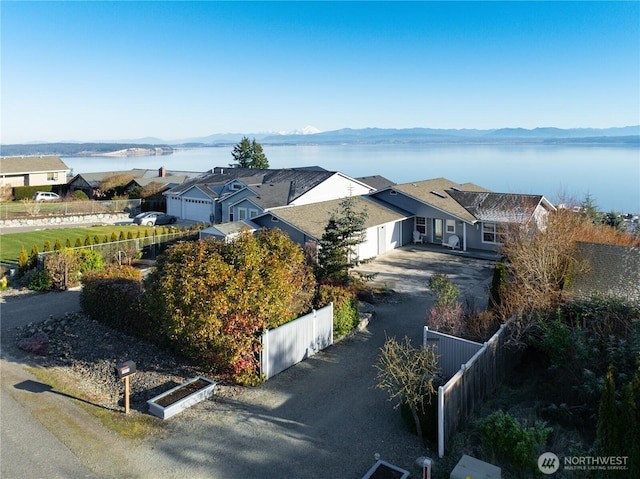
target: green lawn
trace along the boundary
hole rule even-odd
[[[28,232],[0,234],[0,263],[5,264],[17,264],[22,246],[24,246],[30,256],[34,243],[38,248],[39,252],[44,251],[44,242],[49,239],[52,249],[58,238],[64,247],[68,237],[73,247],[77,237],[84,244],[85,237],[89,233],[92,243],[95,235],[97,235],[103,243],[105,234],[109,240],[113,231],[118,237],[123,230],[125,237],[130,230],[135,239],[139,231],[142,238],[146,229],[149,236],[153,235],[153,227],[140,226],[131,224],[133,225],[112,225],[71,228],[49,229]],[[158,226],[157,230],[163,228]]]

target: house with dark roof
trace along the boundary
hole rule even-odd
[[[309,204],[349,196],[363,195],[372,192],[375,188],[339,172],[328,171],[318,167],[308,168],[266,169],[236,168],[215,168],[201,177],[194,179],[166,192],[168,213],[183,219],[216,224],[253,218],[266,211],[277,207]]]
[[[542,195],[528,195],[508,193],[496,193],[471,183],[459,184],[444,178],[434,179],[390,186],[371,193],[372,197],[387,204],[393,205],[413,214],[413,241],[438,245],[452,245],[465,251],[471,249],[490,251],[497,251],[503,242],[504,237],[511,225],[525,225],[538,228],[544,228],[546,216],[556,208]]]
[[[58,156],[20,156],[18,157],[4,157],[0,158],[0,184],[13,187],[32,186],[50,186],[63,185],[67,183],[67,176],[71,170]]]
[[[125,190],[129,190],[138,186],[142,187],[147,186],[150,182],[155,182],[170,188],[183,183],[190,178],[198,177],[202,172],[175,171],[169,171],[162,167],[158,169],[134,169],[122,171],[114,171],[83,173],[75,175],[72,180],[68,183],[67,187],[70,193],[77,190],[83,191],[90,198],[98,198],[101,196],[100,187],[103,181],[108,177],[117,175],[128,176],[133,179],[125,186]]]

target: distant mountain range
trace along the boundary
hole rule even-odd
[[[382,144],[546,144],[619,145],[640,146],[640,126],[631,126],[601,129],[589,128],[565,129],[545,127],[531,129],[517,128],[506,128],[485,130],[473,129],[439,129],[423,128],[389,129],[376,128],[354,129],[348,128],[323,132],[311,126],[300,129],[292,133],[262,133],[256,134],[236,133],[214,134],[208,136],[168,141],[151,137],[136,139],[82,143],[71,142],[57,143],[36,143],[0,146],[0,154],[4,156],[47,154],[66,156],[81,156],[143,146],[149,148],[154,146],[177,147],[194,147],[235,145],[244,137],[254,138],[262,144],[277,145]]]

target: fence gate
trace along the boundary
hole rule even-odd
[[[329,305],[276,328],[265,332],[261,337],[262,349],[260,360],[261,373],[268,379],[299,362],[311,356],[333,344],[333,302]]]

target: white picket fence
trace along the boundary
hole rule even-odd
[[[333,302],[329,305],[276,328],[265,332],[261,337],[262,345],[260,360],[261,373],[268,379],[303,360],[311,356],[333,344]]]

